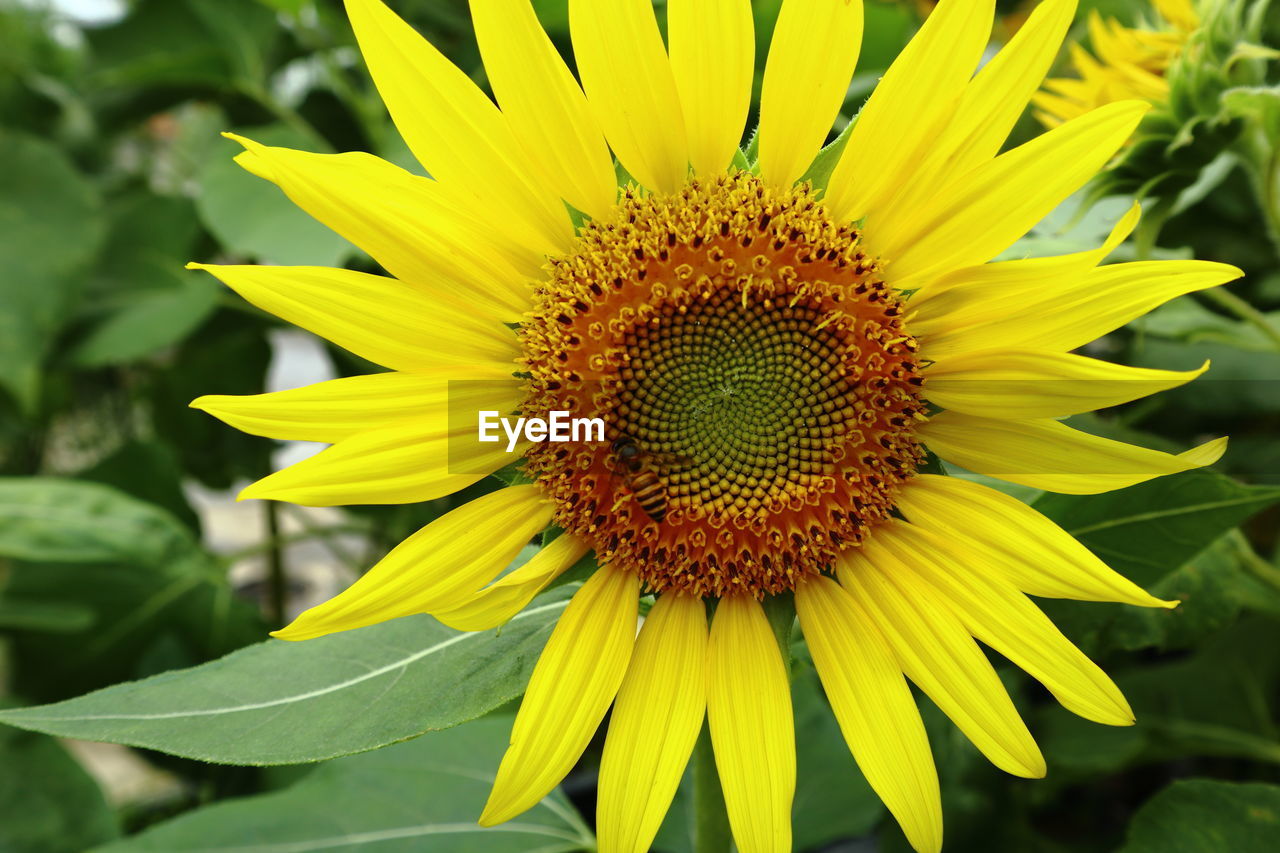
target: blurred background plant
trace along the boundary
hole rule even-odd
[[[318,510],[232,499],[237,487],[318,448],[246,437],[186,407],[200,393],[255,393],[373,369],[255,310],[183,265],[188,259],[374,267],[369,259],[230,161],[238,147],[217,135],[234,129],[266,143],[324,151],[366,150],[416,170],[371,87],[337,0],[0,0],[0,709],[20,729],[0,728],[0,851],[241,849],[590,850],[596,744],[559,794],[529,815],[527,833],[457,831],[435,847],[423,828],[470,825],[508,732],[503,718],[545,636],[545,625],[506,629],[490,643],[506,657],[422,659],[343,707],[335,691],[348,657],[377,674],[380,656],[451,634],[423,616],[359,633],[364,645],[304,644],[284,664],[264,631],[339,589],[405,534],[493,483],[429,505]],[[950,851],[1269,851],[1280,836],[1280,551],[1276,537],[1280,480],[1280,16],[1266,0],[1205,0],[1187,18],[1180,3],[1083,0],[1073,46],[1054,77],[1079,83],[1094,60],[1125,72],[1114,43],[1132,32],[1175,34],[1169,52],[1139,78],[1157,106],[1113,171],[1022,240],[1011,256],[1093,248],[1135,195],[1147,205],[1143,231],[1122,257],[1197,257],[1239,264],[1249,275],[1222,293],[1184,297],[1091,347],[1091,354],[1128,364],[1189,369],[1212,357],[1213,371],[1192,386],[1079,421],[1079,426],[1161,448],[1226,433],[1234,438],[1220,474],[1192,473],[1096,498],[1025,494],[1124,573],[1182,606],[1172,613],[1047,602],[1063,629],[1115,674],[1138,710],[1139,725],[1119,730],[1090,726],[1061,711],[1011,670],[1002,669],[1049,758],[1050,778],[1033,784],[995,772],[923,699],[943,778]],[[794,673],[801,770],[796,810],[797,850],[906,849],[849,759],[800,644]],[[865,45],[842,120],[848,122],[932,3],[868,1]],[[465,0],[396,0],[393,6],[483,84]],[[670,853],[693,850],[684,789],[658,842]],[[269,697],[252,707],[221,708],[218,679],[235,677]],[[534,0],[554,41],[569,56],[566,0]],[[759,69],[781,0],[756,0]],[[997,41],[1016,31],[1030,4],[1002,1]],[[340,758],[492,711],[496,717],[357,756]],[[269,699],[274,681],[316,695],[304,701]],[[353,716],[363,723],[318,736],[315,726]],[[1011,142],[1030,138],[1040,125],[1028,114]],[[230,660],[175,674],[250,645]],[[69,700],[57,715],[28,706]]]

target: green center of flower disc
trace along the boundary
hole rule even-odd
[[[820,478],[835,475],[848,418],[855,414],[856,382],[841,371],[842,349],[839,328],[818,328],[824,315],[817,305],[770,300],[769,306],[744,301],[733,289],[713,289],[704,294],[691,292],[677,311],[656,324],[637,324],[622,335],[628,366],[621,369],[614,418],[617,434],[631,437],[650,453],[650,462],[665,484],[670,510],[697,514],[731,512],[736,518],[759,518],[811,490]]]

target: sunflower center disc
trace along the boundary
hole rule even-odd
[[[912,475],[922,456],[912,430],[923,410],[913,339],[903,328],[899,298],[879,277],[877,263],[860,252],[858,231],[834,224],[806,187],[774,192],[748,173],[690,184],[676,196],[627,194],[613,219],[585,225],[574,253],[552,262],[552,279],[537,290],[534,314],[522,331],[528,386],[526,415],[566,409],[576,417],[601,417],[607,425],[606,442],[536,444],[527,456],[528,468],[556,504],[556,524],[592,543],[601,561],[632,569],[654,590],[681,589],[706,597],[746,590],[758,595],[791,589],[802,574],[828,569],[836,555],[860,542],[869,526],[889,515],[899,484]]]

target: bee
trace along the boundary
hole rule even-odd
[[[666,487],[659,475],[649,466],[655,455],[647,452],[630,436],[622,435],[611,444],[614,472],[622,476],[627,488],[647,515],[655,522],[662,522],[666,516],[668,500]],[[619,500],[614,509],[625,500],[625,494]]]

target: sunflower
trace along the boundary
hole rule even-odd
[[[1096,9],[1090,11],[1088,25],[1094,56],[1077,44],[1070,45],[1072,66],[1079,77],[1049,79],[1033,100],[1038,110],[1037,117],[1049,128],[1105,105],[1121,100],[1140,99],[1158,106],[1168,101],[1170,90],[1167,74],[1171,66],[1183,53],[1191,36],[1200,28],[1201,20],[1191,0],[1152,0],[1162,21],[1149,28],[1129,28],[1115,19],[1104,20]]]
[[[477,440],[477,411],[596,414],[610,426],[606,441],[521,443],[526,478],[457,507],[409,537],[341,595],[304,613],[275,636],[298,641],[424,611],[463,631],[498,627],[591,551],[597,567],[573,595],[535,667],[481,823],[501,824],[540,801],[574,765],[612,706],[599,777],[598,832],[602,851],[648,850],[706,719],[733,834],[741,851],[788,851],[796,767],[788,675],[765,605],[793,609],[852,756],[918,851],[941,848],[938,777],[907,679],[924,691],[995,765],[1021,777],[1042,777],[1046,764],[977,640],[1038,678],[1067,709],[1102,724],[1131,725],[1134,717],[1117,687],[1052,625],[1027,595],[1169,607],[1132,584],[1027,505],[973,480],[941,475],[928,455],[1023,486],[1073,494],[1100,493],[1215,462],[1224,439],[1173,456],[1084,433],[1058,419],[1176,386],[1201,373],[1130,369],[1070,353],[1171,298],[1237,278],[1233,267],[1196,260],[1101,264],[1138,222],[1136,206],[1099,248],[1066,256],[992,261],[1105,165],[1149,108],[1132,100],[1104,105],[1002,154],[1003,143],[1052,63],[1074,15],[1075,0],[1048,0],[978,74],[993,19],[993,0],[943,0],[880,82],[846,137],[819,156],[853,73],[863,29],[859,0],[785,0],[764,71],[756,158],[739,149],[751,104],[754,35],[748,0],[668,0],[666,45],[648,0],[570,0],[575,78],[523,0],[471,0],[472,17],[496,103],[378,0],[346,0],[358,42],[390,114],[431,180],[362,153],[314,154],[242,142],[238,162],[369,253],[389,276],[320,267],[203,266],[252,303],[390,370],[252,397],[205,396],[192,404],[255,435],[332,443],[331,448],[247,487],[241,496],[316,505],[409,503],[446,497],[511,464],[505,445]],[[548,529],[536,557],[508,572],[517,553]],[[640,600],[656,597],[636,635]]]

